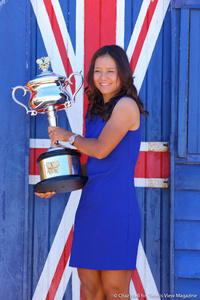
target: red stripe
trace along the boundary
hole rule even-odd
[[[138,159],[135,170],[135,178],[168,178],[170,175],[170,155],[169,151],[165,152],[150,152],[140,151]],[[38,164],[36,161],[37,157],[45,151],[47,149],[34,148],[30,148],[29,174],[32,175],[39,175],[39,169]]]
[[[143,300],[147,299],[146,297],[144,288],[142,283],[138,272],[136,268],[132,273],[132,279],[136,292],[137,295],[139,300],[140,300],[144,299]]]
[[[105,45],[115,44],[116,40],[116,0],[85,0],[85,30],[84,45],[85,53],[84,70],[85,78],[88,71],[90,62],[92,57],[96,50]],[[88,101],[86,95],[84,98],[84,116],[87,109]],[[85,82],[85,88],[87,83]],[[85,126],[84,129],[85,132]]]
[[[51,0],[44,0],[44,5],[45,5],[52,29],[61,58],[61,59],[63,63],[66,74],[68,74],[68,75],[72,73],[72,69],[67,53],[63,38],[55,13]]]
[[[134,50],[130,63],[132,70],[133,74],[134,73],[142,48],[147,35],[150,24],[156,7],[158,0],[154,0],[153,2],[151,1],[148,8],[140,33]]]
[[[47,295],[46,300],[54,300],[56,293],[58,288],[66,266],[69,259],[70,254],[73,235],[73,226],[70,232],[64,248],[53,277],[49,290]]]
[[[140,151],[138,159],[135,170],[135,178],[168,178],[170,175],[170,155],[169,151],[165,152],[150,152]]]

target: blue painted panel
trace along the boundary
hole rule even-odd
[[[198,0],[172,0],[172,4],[171,4],[173,8],[180,8],[189,7],[187,6],[192,7],[199,7],[200,5],[200,1]]]
[[[190,250],[199,250],[200,248],[200,233],[199,235],[200,229],[200,222],[198,221],[175,221],[175,249]]]
[[[175,270],[175,277],[190,278],[200,279],[200,267],[199,269],[200,263],[200,251],[186,251],[176,250],[175,253],[175,264],[174,262]]]
[[[180,165],[182,164],[177,164],[175,167],[175,189],[190,190],[200,190],[200,169],[198,163],[197,165],[193,164],[186,164]]]
[[[179,190],[181,191],[175,191],[175,200],[176,198],[175,205],[175,220],[193,220],[200,221],[200,192],[198,191],[183,191]]]
[[[146,226],[145,230],[146,238],[146,246],[145,251],[148,259],[151,263],[151,271],[152,273],[157,286],[159,287],[160,285],[160,273],[161,253],[160,249],[161,245],[161,240],[160,242],[161,234],[161,193],[160,189],[147,189],[146,194],[147,192],[146,213],[146,220],[145,224]]]
[[[175,279],[175,294],[184,294],[189,296],[190,295],[198,295],[195,297],[190,297],[191,300],[195,300],[193,299],[199,300],[200,298],[200,280],[196,279],[197,280],[185,279]]]
[[[0,173],[0,269],[0,299],[25,299],[27,290],[27,234],[28,226],[27,222],[28,198],[28,177],[29,143],[29,117],[26,116],[25,110],[21,109],[13,100],[11,95],[13,87],[26,81],[27,76],[26,61],[28,57],[26,46],[29,44],[27,34],[29,28],[26,15],[28,11],[29,5],[25,0],[17,1],[1,1],[0,12],[0,31],[1,49],[0,62],[1,70],[0,74],[1,92],[0,104],[1,102],[0,117],[1,122],[0,149],[1,164]]]

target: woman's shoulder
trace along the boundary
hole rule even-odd
[[[138,105],[134,99],[128,96],[124,96],[122,97],[118,99],[117,99],[115,107],[117,109],[122,109],[127,110],[131,109],[129,110],[140,113],[140,111]]]

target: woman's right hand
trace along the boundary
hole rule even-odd
[[[53,192],[40,193],[36,193],[35,191],[35,195],[39,196],[40,198],[44,198],[48,199],[54,196],[56,193],[55,191],[51,191]]]

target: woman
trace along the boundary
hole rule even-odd
[[[141,222],[134,184],[134,171],[139,152],[141,137],[140,115],[145,113],[148,117],[148,112],[143,109],[143,105],[137,94],[133,81],[131,69],[125,51],[117,45],[111,45],[100,48],[93,56],[87,77],[88,86],[86,90],[89,102],[86,118],[86,133],[84,137],[58,127],[49,127],[49,135],[53,145],[57,140],[64,141],[69,141],[79,150],[88,156],[87,167],[88,181],[84,187],[76,214],[73,239],[70,262],[70,266],[77,267],[82,286],[83,299],[91,300],[116,299],[129,299],[129,288],[132,271],[136,266],[136,259],[140,232]],[[56,193],[37,194],[47,198]]]

